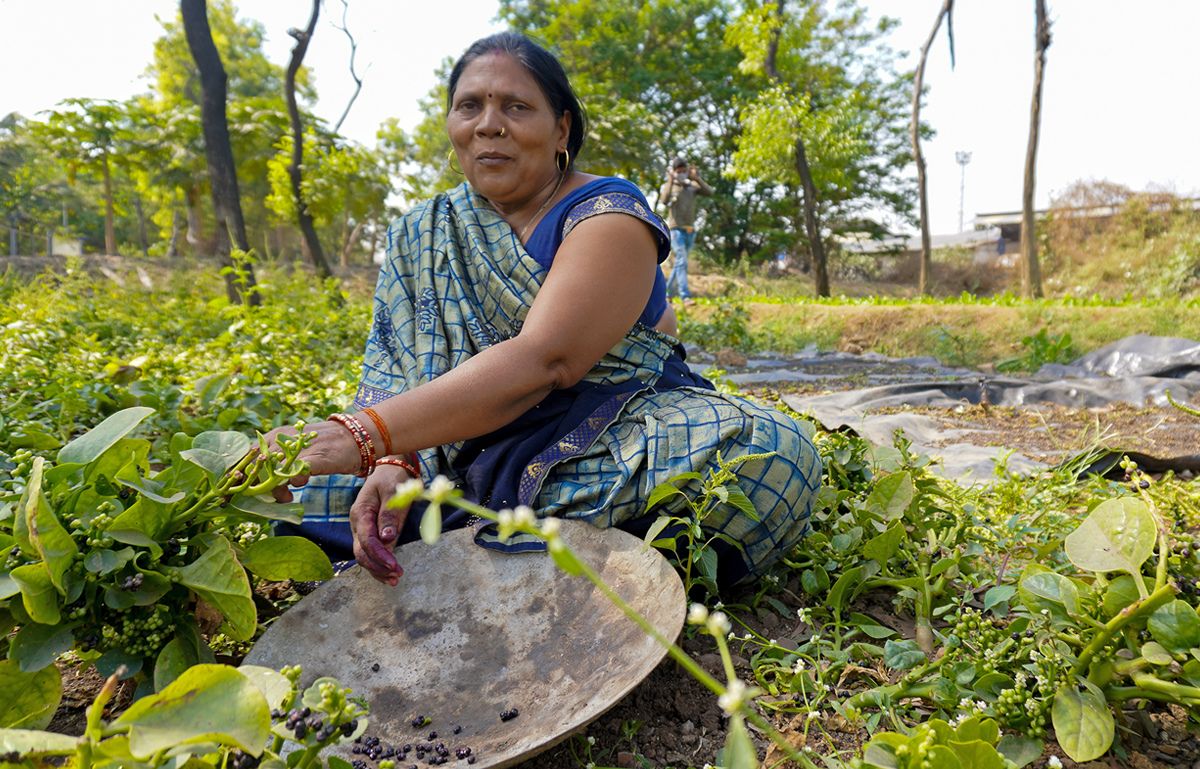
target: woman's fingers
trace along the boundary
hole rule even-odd
[[[354,541],[354,553],[359,564],[378,580],[395,586],[403,571],[392,552],[408,509],[394,510],[386,509],[384,503],[395,487],[398,474],[381,468],[382,472],[378,472],[367,480],[350,511],[350,520]]]

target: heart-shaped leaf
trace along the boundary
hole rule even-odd
[[[1142,500],[1128,497],[1107,500],[1096,507],[1064,541],[1067,558],[1079,568],[1095,572],[1120,570],[1138,576],[1142,565],[1153,551],[1157,536],[1157,528],[1152,514]]]
[[[1058,742],[1070,758],[1077,762],[1092,761],[1107,752],[1112,743],[1115,733],[1115,723],[1104,699],[1089,689],[1081,692],[1073,686],[1066,685],[1057,689],[1052,708],[1052,720]]]

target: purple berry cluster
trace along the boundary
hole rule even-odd
[[[358,727],[357,720],[344,723],[339,726],[332,724],[324,724],[321,714],[313,714],[310,708],[305,707],[294,709],[285,713],[278,709],[272,710],[271,715],[274,720],[284,719],[284,725],[293,735],[297,741],[304,741],[311,731],[317,741],[322,743],[328,740],[338,732],[347,737],[351,735]]]
[[[515,718],[520,714],[516,708],[511,708],[511,709],[500,712],[500,717],[501,721],[505,722]]]

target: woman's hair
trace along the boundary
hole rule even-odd
[[[451,109],[459,80],[466,67],[476,59],[488,53],[503,53],[513,57],[516,61],[523,65],[536,81],[551,107],[556,119],[569,111],[572,117],[567,146],[570,157],[569,169],[573,167],[586,137],[586,116],[561,64],[555,56],[524,35],[512,32],[502,32],[478,40],[467,49],[454,66],[449,79],[447,103],[447,112]]]

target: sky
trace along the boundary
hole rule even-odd
[[[1194,31],[1200,28],[1200,3],[1196,0],[1049,0],[1053,39],[1047,55],[1035,206],[1046,207],[1052,196],[1080,179],[1105,179],[1142,190],[1153,184],[1200,196],[1200,101],[1194,97],[1200,62]],[[922,116],[938,133],[922,145],[928,168],[931,228],[936,235],[959,231],[960,184],[966,171],[962,204],[968,229],[973,214],[1020,210],[1033,78],[1034,4],[1031,0],[962,1],[955,15],[956,68],[951,70],[944,24],[929,56],[925,80],[929,90]],[[143,74],[162,29],[154,17],[173,18],[179,0],[0,0],[0,116],[16,111],[31,118],[68,97],[124,99],[150,88]],[[446,56],[457,56],[474,40],[496,30],[497,0],[350,0],[346,23],[358,42],[357,71],[365,74],[363,88],[341,132],[371,146],[381,121],[396,116],[407,131],[421,119],[418,102],[435,83],[435,69]],[[341,0],[328,0],[305,62],[314,75],[319,97],[315,112],[333,124],[341,114],[355,86],[348,72],[349,41],[329,22],[342,19]],[[902,21],[889,40],[895,49],[907,52],[912,67],[943,0],[859,0],[873,16],[887,15]],[[297,0],[240,0],[240,14],[265,24],[267,56],[284,65],[293,42],[285,30],[306,25],[311,4]],[[972,153],[965,168],[955,162],[956,151]]]

